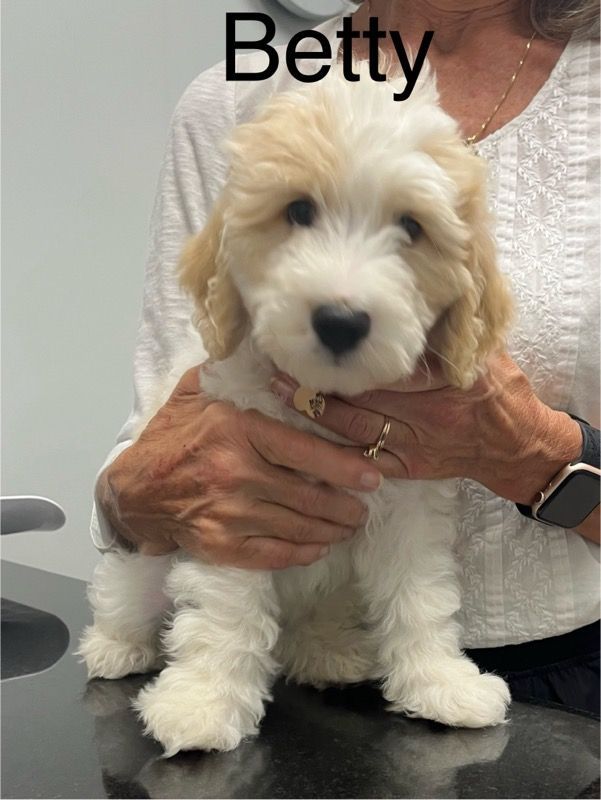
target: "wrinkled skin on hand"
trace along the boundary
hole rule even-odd
[[[367,511],[361,500],[343,491],[343,487],[363,491],[375,490],[382,480],[379,470],[363,458],[360,451],[328,442],[314,435],[296,430],[254,411],[240,411],[228,403],[209,400],[199,387],[199,368],[190,369],[182,378],[172,394],[147,425],[137,440],[102,473],[96,496],[113,527],[141,553],[158,556],[180,548],[208,562],[245,568],[276,569],[310,564],[326,554],[331,544],[348,538],[366,521]]]

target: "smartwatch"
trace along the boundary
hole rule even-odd
[[[566,466],[555,475],[544,489],[540,491],[532,505],[515,504],[522,515],[546,524],[566,528],[574,528],[581,524],[599,504],[601,476],[600,461],[600,432],[578,417],[569,414],[580,426],[583,438],[583,448],[580,457]]]

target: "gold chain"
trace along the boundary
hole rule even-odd
[[[495,116],[507,97],[517,78],[522,68],[530,50],[533,41],[536,36],[536,30],[530,38],[527,44],[523,55],[514,73],[511,78],[508,86],[499,101],[490,115],[482,124],[477,132],[465,139],[466,144],[470,146],[474,145],[487,129]]]

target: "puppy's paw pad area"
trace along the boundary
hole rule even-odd
[[[207,694],[197,680],[174,679],[167,669],[153,684],[141,690],[133,704],[145,726],[145,733],[156,739],[164,748],[166,758],[185,750],[228,751],[235,749],[245,737],[253,736],[258,733],[257,718],[245,708],[236,704],[234,700],[226,694],[216,698]]]
[[[413,687],[411,694],[391,703],[390,710],[402,712],[409,716],[434,720],[448,726],[466,728],[481,728],[503,724],[506,720],[506,711],[511,699],[508,687],[501,677],[490,674],[478,674],[471,676],[450,677],[445,681],[437,681],[418,687]]]
[[[150,643],[134,643],[111,637],[93,625],[85,630],[76,653],[86,665],[89,679],[95,678],[118,679],[131,674],[150,672],[160,667],[161,661],[155,645]]]

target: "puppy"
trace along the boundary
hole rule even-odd
[[[371,82],[363,64],[359,83],[347,82],[339,69],[319,83],[275,96],[253,121],[236,129],[230,142],[230,175],[205,229],[184,249],[181,282],[196,302],[196,322],[214,365],[201,378],[206,393],[336,440],[309,420],[287,409],[268,390],[276,366],[310,389],[352,395],[410,376],[428,351],[438,354],[450,384],[467,389],[478,376],[488,355],[502,346],[511,306],[507,288],[497,268],[486,208],[484,164],[463,144],[454,121],[440,109],[434,79],[426,76],[407,102],[392,103],[390,84]],[[97,571],[90,594],[95,613],[94,625],[85,632],[80,649],[91,677],[115,678],[157,667],[160,624],[172,609],[161,640],[169,663],[154,682],[142,690],[135,703],[148,732],[161,742],[168,756],[182,749],[234,749],[244,737],[256,734],[273,681],[282,672],[297,681],[319,686],[378,679],[392,710],[456,726],[479,727],[503,723],[510,693],[501,678],[480,671],[461,651],[459,626],[453,618],[460,606],[460,590],[453,550],[457,519],[455,481],[389,481],[368,497],[370,521],[352,540],[333,546],[328,556],[312,566],[272,573],[212,566],[186,556],[152,558],[126,553],[106,555]]]

